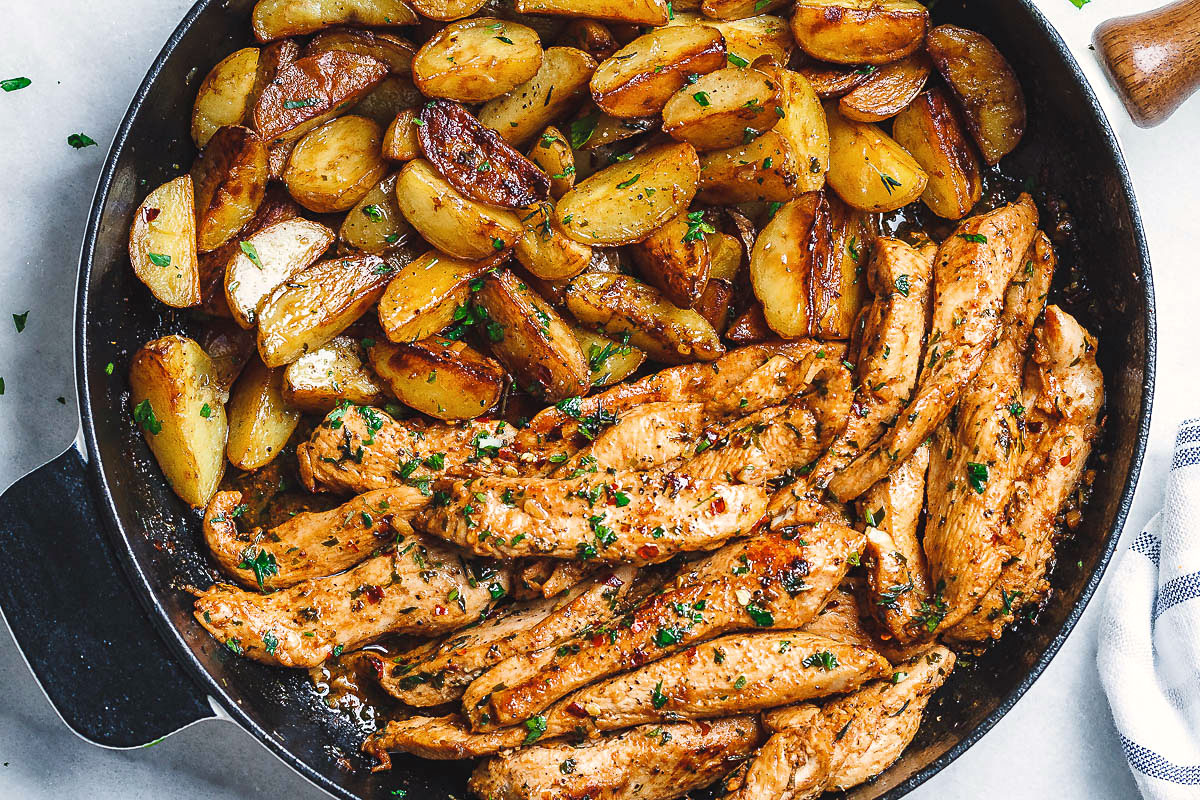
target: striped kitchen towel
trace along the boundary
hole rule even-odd
[[[1162,509],[1119,558],[1104,603],[1100,625],[1098,657],[1099,672],[1133,774],[1145,798],[1152,800],[1195,800],[1200,797],[1200,419],[1187,420],[1179,427]]]

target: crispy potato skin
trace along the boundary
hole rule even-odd
[[[432,251],[419,257],[403,267],[389,284],[379,302],[378,312],[381,325],[389,340],[399,343],[415,342],[439,332],[452,323],[456,308],[466,303],[469,294],[468,283],[492,267],[491,261],[465,261]]]
[[[758,236],[750,260],[750,275],[755,294],[762,304],[766,322],[771,329],[786,339],[813,335],[816,327],[813,311],[814,276],[829,257],[832,235],[829,205],[822,191],[806,194],[780,207]]]
[[[383,158],[394,161],[406,162],[421,156],[420,145],[416,131],[419,126],[419,111],[414,109],[405,109],[397,114],[386,130],[382,147]]]
[[[201,84],[194,103],[191,128],[193,140],[198,148],[203,148],[220,127],[241,124],[249,107],[260,56],[259,48],[248,47],[234,52],[213,67]]]
[[[306,208],[317,213],[329,213],[345,211],[353,207],[385,176],[387,169],[381,152],[382,131],[377,123],[367,117],[348,115],[333,120],[312,131],[299,141],[292,152],[283,176],[284,182],[294,199]]]
[[[667,24],[669,14],[667,0],[515,0],[515,10],[519,13],[544,14],[587,18],[643,25],[659,26]]]
[[[283,369],[270,369],[254,358],[247,366],[233,388],[228,407],[229,433],[226,451],[230,462],[239,469],[252,470],[261,468],[278,456],[299,422],[300,412],[287,407],[282,392],[284,373]]]
[[[693,83],[680,88],[667,102],[663,109],[663,130],[674,138],[691,143],[699,150],[715,150],[734,146],[775,126],[781,120],[775,109],[779,96],[779,88],[764,72],[750,68],[728,67],[701,76]]]
[[[261,43],[285,37],[309,34],[335,25],[398,26],[415,24],[419,19],[405,0],[259,0],[253,9],[251,23],[254,34]]]
[[[568,141],[559,129],[553,126],[548,126],[530,148],[527,154],[529,159],[540,169],[550,177],[550,196],[556,199],[560,198],[575,185],[576,177],[576,166],[574,153]]]
[[[918,49],[924,41],[929,19],[929,11],[916,0],[798,0],[791,22],[792,32],[799,46],[809,55],[819,60],[844,64],[885,64],[909,55]]]
[[[185,174],[161,186],[148,195],[136,212],[130,230],[128,252],[135,273],[157,299],[169,306],[180,308],[197,305],[201,301],[199,269],[197,254],[193,180]]]
[[[719,32],[706,26],[684,27],[669,26],[655,29],[631,42],[602,63],[591,78],[590,87],[593,99],[600,108],[611,115],[624,118],[652,115],[661,111],[669,98],[685,84],[688,75],[709,73],[726,65],[725,42]]]
[[[533,78],[541,66],[544,55],[536,32],[524,25],[492,17],[478,17],[451,23],[440,30],[421,47],[412,61],[413,76],[417,87],[427,96],[445,98],[467,103],[484,102],[501,96]]]
[[[917,161],[894,140],[875,125],[847,120],[833,107],[827,107],[827,114],[830,136],[830,167],[826,183],[849,205],[864,211],[888,211],[903,207],[919,198],[928,184],[928,176]]]
[[[927,55],[921,52],[917,52],[905,59],[885,66],[868,76],[868,80],[841,97],[838,106],[840,113],[848,119],[863,122],[879,122],[895,116],[908,106],[922,90],[933,66]]]
[[[423,158],[410,161],[400,172],[396,184],[396,199],[402,214],[424,239],[440,251],[454,257],[466,260],[481,260],[491,258],[508,250],[525,233],[520,220],[513,212],[483,204],[462,195]]]
[[[263,198],[268,177],[267,151],[264,142],[252,130],[239,126],[227,126],[220,129],[212,136],[192,167],[191,173],[194,186],[197,221],[197,248],[199,252],[209,252],[225,244],[254,216]]]
[[[517,147],[524,146],[549,124],[575,110],[586,95],[589,81],[597,66],[596,60],[583,51],[570,47],[550,47],[544,53],[542,63],[534,76],[505,95],[496,98],[483,105],[478,114],[479,120],[488,127],[498,131],[509,143]]]
[[[921,198],[933,212],[946,219],[957,220],[965,217],[982,197],[982,179],[979,161],[971,144],[962,130],[944,92],[939,87],[923,93],[893,121],[893,136],[902,147],[907,150],[928,174],[930,180]]]
[[[699,300],[709,280],[711,258],[705,234],[698,226],[709,224],[699,215],[693,222],[689,213],[685,212],[675,217],[644,240],[633,247],[632,254],[643,278],[661,291],[667,300],[682,308],[692,308]]]
[[[379,376],[403,403],[430,416],[447,421],[473,419],[486,413],[499,402],[507,377],[500,364],[463,343],[435,336],[409,344],[378,342],[370,350],[371,363]]]
[[[411,0],[413,7],[423,16],[430,19],[442,21],[453,21],[469,16],[479,10],[486,4],[486,0]]]
[[[281,68],[276,75],[263,89],[253,110],[253,127],[264,140],[270,143],[295,141],[306,133],[360,100],[388,75],[388,67],[372,57],[335,50],[301,58]]]

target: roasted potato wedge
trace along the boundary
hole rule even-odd
[[[335,239],[333,232],[321,224],[301,218],[293,218],[267,227],[239,242],[239,248],[227,264],[225,275],[225,293],[226,301],[235,321],[243,328],[250,329],[256,324],[259,308],[264,298],[294,275],[315,263],[331,246]]]
[[[195,341],[181,336],[168,336],[145,344],[133,357],[129,375],[132,412],[168,482],[179,497],[193,507],[204,507],[218,487],[225,468],[225,451],[228,427],[215,367],[211,359]]]
[[[419,113],[418,109],[406,109],[398,113],[385,132],[382,148],[382,154],[385,159],[405,162],[417,158],[421,154],[417,131],[420,125]]]
[[[486,0],[410,0],[412,5],[420,15],[433,20],[446,21],[458,20],[473,14],[486,4]]]
[[[848,206],[834,194],[826,194],[830,210],[831,232],[829,255],[813,278],[812,316],[815,321],[814,336],[826,340],[845,340],[850,338],[856,321],[869,293],[865,271],[875,233],[870,224],[866,213]]]
[[[227,411],[229,430],[226,452],[230,463],[243,470],[255,470],[269,463],[279,454],[299,423],[300,412],[287,406],[282,393],[284,370],[267,368],[255,357],[247,365],[233,388]]]
[[[378,343],[368,351],[373,368],[400,401],[422,413],[447,421],[477,418],[486,413],[499,402],[506,382],[505,372],[498,362],[485,356],[462,342],[434,336],[411,344]]]
[[[624,380],[636,372],[646,360],[646,353],[630,344],[624,344],[585,328],[572,324],[571,330],[588,362],[591,386],[599,388],[609,386]]]
[[[392,74],[386,77],[363,97],[348,113],[368,117],[385,129],[391,125],[399,111],[410,108],[416,109],[426,101],[425,97],[414,84],[411,77]]]
[[[721,20],[733,20],[753,17],[762,14],[769,14],[788,5],[788,0],[704,0],[700,5],[700,9],[704,15],[710,18]]]
[[[752,68],[728,67],[700,76],[695,82],[680,88],[667,102],[662,111],[662,129],[674,138],[691,144],[698,150],[714,150],[737,146],[773,127],[781,120],[775,109],[779,103],[779,87],[767,74]]]
[[[487,101],[505,94],[534,77],[543,62],[543,53],[537,33],[525,25],[492,17],[477,17],[452,23],[439,30],[420,48],[412,62],[414,82],[425,95],[470,103]]]
[[[927,47],[931,58],[962,108],[968,129],[978,145],[986,163],[992,166],[1018,146],[1026,128],[1026,109],[1023,91],[1012,67],[991,41],[977,32],[944,24],[930,32]]]
[[[726,340],[738,345],[770,341],[778,338],[767,324],[761,304],[756,302],[733,321],[725,333]]]
[[[628,161],[620,162],[599,171],[577,185],[560,200],[556,210],[556,220],[571,238],[584,243],[599,245],[621,245],[640,241],[689,206],[695,194],[699,178],[699,163],[694,147],[685,143],[661,145],[642,151]]]
[[[305,353],[319,348],[350,326],[379,299],[395,271],[391,264],[376,256],[365,254],[322,261],[294,275],[292,279],[277,287],[262,301],[258,316],[258,349],[264,363],[271,367],[283,366],[296,360]]]
[[[259,0],[252,11],[252,29],[259,41],[264,42],[291,36],[300,36],[338,25],[349,24],[367,26],[401,26],[418,23],[418,17],[404,0]]]
[[[335,50],[299,59],[281,68],[276,76],[262,91],[253,110],[253,127],[264,140],[272,144],[295,141],[311,130],[328,121],[363,98],[389,74],[387,66],[372,57]]]
[[[706,285],[703,293],[693,308],[708,321],[718,335],[723,335],[729,326],[735,292],[733,284],[727,280],[710,278]]]
[[[642,25],[661,26],[668,22],[670,3],[666,0],[515,0],[515,10],[519,13],[556,15],[596,19]]]
[[[740,272],[743,259],[743,247],[740,241],[734,236],[720,232],[714,232],[706,237],[710,253],[710,279],[724,280],[736,284]]]
[[[901,59],[917,50],[924,41],[929,19],[928,9],[917,0],[798,0],[791,21],[792,32],[800,48],[814,58],[829,62],[847,64],[884,64]]]
[[[470,292],[468,285],[492,267],[489,261],[465,261],[430,251],[401,268],[380,298],[378,312],[381,325],[387,337],[393,342],[402,343],[414,342],[436,334],[451,324],[458,308],[466,303]]]
[[[569,123],[567,128],[570,144],[577,149],[588,151],[596,150],[618,142],[626,140],[655,129],[659,123],[658,117],[643,117],[622,119],[604,113],[592,106]]]
[[[361,28],[334,28],[320,33],[313,37],[304,48],[303,55],[310,56],[336,50],[368,56],[386,65],[392,75],[408,76],[412,74],[411,63],[417,49],[411,42],[388,32],[366,30]]]
[[[609,27],[593,19],[575,19],[567,25],[558,40],[559,44],[580,49],[599,61],[606,59],[619,49],[620,45]]]
[[[260,50],[254,47],[248,47],[234,52],[218,63],[207,75],[200,85],[193,107],[191,130],[193,140],[198,148],[203,148],[220,127],[242,124],[249,108],[259,60]]]
[[[576,179],[576,169],[574,153],[566,137],[555,126],[548,126],[534,143],[528,154],[531,161],[550,178],[550,197],[559,198],[573,187]]]
[[[827,107],[827,117],[830,140],[830,167],[827,180],[829,186],[850,206],[866,211],[892,211],[916,200],[926,189],[928,176],[910,154],[875,125],[847,120],[833,107]]]
[[[325,414],[346,400],[357,405],[382,406],[391,399],[383,384],[366,365],[363,356],[363,346],[374,346],[374,341],[360,340],[344,334],[335,338],[323,347],[305,354],[283,370],[283,396],[287,406],[304,412]]]
[[[298,43],[290,38],[269,43],[260,48],[260,54],[257,62],[253,87],[249,95],[242,123],[249,127],[254,127],[254,112],[265,89],[274,82],[283,70],[301,57],[302,51]]]
[[[349,115],[331,121],[312,131],[299,141],[292,152],[283,175],[283,180],[293,198],[307,209],[319,213],[346,211],[358,203],[386,175],[387,167],[382,156],[382,131],[377,123],[365,117]]]
[[[550,123],[573,111],[585,96],[589,81],[597,65],[591,56],[578,49],[567,47],[552,47],[545,50],[541,66],[533,77],[504,95],[490,101],[479,110],[478,118],[484,125],[497,131],[511,144],[517,147],[524,146]]]
[[[743,145],[700,154],[699,201],[707,203],[784,202],[793,198],[804,176],[791,143],[775,130],[771,130]]]
[[[532,275],[545,280],[563,280],[576,276],[589,266],[592,256],[592,248],[567,236],[554,217],[554,209],[552,203],[544,202],[524,210],[521,215],[524,234],[514,247],[513,255]]]
[[[797,67],[796,71],[806,78],[818,96],[822,100],[839,98],[866,82],[877,72],[878,68],[872,65],[862,66],[849,66],[810,61]]]
[[[724,349],[711,325],[696,311],[677,307],[665,299],[657,289],[620,273],[585,273],[572,280],[565,291],[565,301],[568,309],[581,323],[603,329],[607,335],[629,334],[629,341],[655,360],[666,363],[684,363],[695,360],[710,361],[722,356]]]
[[[421,109],[418,137],[425,159],[461,194],[477,201],[498,207],[519,209],[549,197],[550,178],[533,163],[510,145],[492,129],[485,127],[459,104],[444,100],[432,100]]]
[[[396,202],[395,185],[397,176],[394,174],[385,178],[373,187],[346,216],[341,227],[339,237],[343,246],[357,251],[380,255],[401,251],[408,246],[415,233],[402,215]]]
[[[841,97],[838,105],[840,113],[848,119],[863,122],[879,122],[897,115],[911,103],[921,91],[927,80],[932,66],[928,56],[922,52],[917,52],[902,60],[884,66],[873,72],[864,83]]]
[[[832,234],[829,207],[822,192],[810,192],[783,205],[762,229],[755,243],[750,260],[750,278],[755,295],[762,305],[765,319],[770,328],[784,338],[795,338],[813,335],[816,326],[812,308],[813,276],[829,258]]]
[[[218,130],[211,138],[194,163],[191,172],[195,195],[197,248],[200,253],[217,249],[234,237],[254,216],[263,198],[268,178],[267,150],[263,141],[250,129],[239,126],[227,126]]]
[[[944,93],[939,87],[921,95],[893,120],[893,137],[918,162],[928,175],[928,183],[921,200],[936,214],[946,219],[957,220],[966,216],[982,197],[982,180],[979,162]]]
[[[475,294],[475,300],[487,313],[486,329],[493,355],[506,367],[518,386],[549,402],[586,394],[589,388],[590,371],[580,346],[556,310],[508,270],[500,270],[487,276],[481,290]]]
[[[824,173],[828,170],[830,159],[829,151],[830,147],[828,129],[824,111],[819,100],[811,86],[803,76],[791,70],[776,68],[768,72],[780,87],[781,118],[774,130],[791,144],[800,178],[794,188],[795,192],[815,191],[824,185]]]
[[[690,11],[681,10],[680,3],[674,3],[674,18],[669,22],[668,26],[683,26],[706,25],[719,31],[725,40],[729,63],[735,66],[754,65],[762,60],[778,66],[787,65],[796,46],[786,20],[773,15],[763,14],[741,19],[715,20]]]
[[[135,273],[157,299],[169,306],[180,308],[197,305],[201,300],[197,252],[193,181],[189,175],[183,175],[157,188],[143,202],[134,215],[129,237],[129,257]]]
[[[399,173],[396,185],[397,202],[402,214],[424,239],[440,251],[452,256],[468,260],[486,259],[510,248],[523,234],[523,227],[517,215],[510,211],[489,206],[464,197],[424,159],[410,161]]]
[[[724,40],[718,31],[707,26],[656,28],[631,42],[608,58],[596,69],[589,84],[593,100],[602,110],[615,117],[628,118],[657,114],[675,92],[685,85],[689,75],[708,73],[726,66],[727,61]]]
[[[705,219],[703,211],[681,213],[653,232],[645,239],[632,247],[631,253],[643,279],[660,290],[667,300],[682,308],[691,308],[698,302],[709,279],[710,254],[705,235],[716,231]]]
[[[213,375],[222,403],[227,402],[230,389],[251,357],[256,355],[254,335],[228,320],[216,321],[205,328],[199,343],[202,348],[209,356],[213,364]]]

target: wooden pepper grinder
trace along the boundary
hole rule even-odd
[[[1107,74],[1136,124],[1144,128],[1153,127],[1164,121],[1192,94],[1200,87],[1200,0],[1181,0],[1157,10],[1105,22],[1096,29],[1093,40]]]

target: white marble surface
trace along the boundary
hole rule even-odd
[[[160,47],[190,5],[189,0],[121,0],[115,3],[86,3],[79,0],[3,0],[4,22],[0,29],[0,77],[29,76],[32,87],[0,96],[0,371],[7,390],[0,398],[0,488],[65,449],[77,430],[72,374],[71,315],[79,244],[98,171],[126,105]],[[8,635],[0,631],[0,681],[8,699],[0,708],[0,797],[34,800],[68,797],[143,799],[172,797],[235,798],[264,796],[316,798],[324,795],[291,772],[235,725],[213,721],[195,725],[146,750],[109,751],[89,746],[66,730],[40,691]],[[1094,663],[1097,613],[1090,608],[1058,657],[1020,703],[973,749],[911,796],[916,799],[989,797],[1118,800],[1136,797],[1097,678]],[[1175,422],[1200,411],[1196,401],[1194,299],[1200,296],[1200,277],[1188,248],[1199,243],[1194,211],[1200,204],[1200,152],[1193,143],[1200,126],[1200,99],[1189,103],[1170,123],[1150,132],[1134,129],[1101,84],[1102,94],[1125,144],[1148,229],[1158,292],[1159,353],[1156,407],[1149,453],[1127,535],[1147,520],[1160,498]],[[1079,11],[1067,0],[1043,0],[1040,4],[1074,49],[1094,83],[1103,84],[1087,45],[1092,28],[1105,17],[1150,8],[1159,0],[1097,0]],[[90,134],[101,146],[75,152],[65,138],[75,131]],[[30,311],[26,330],[18,335],[8,315]]]

